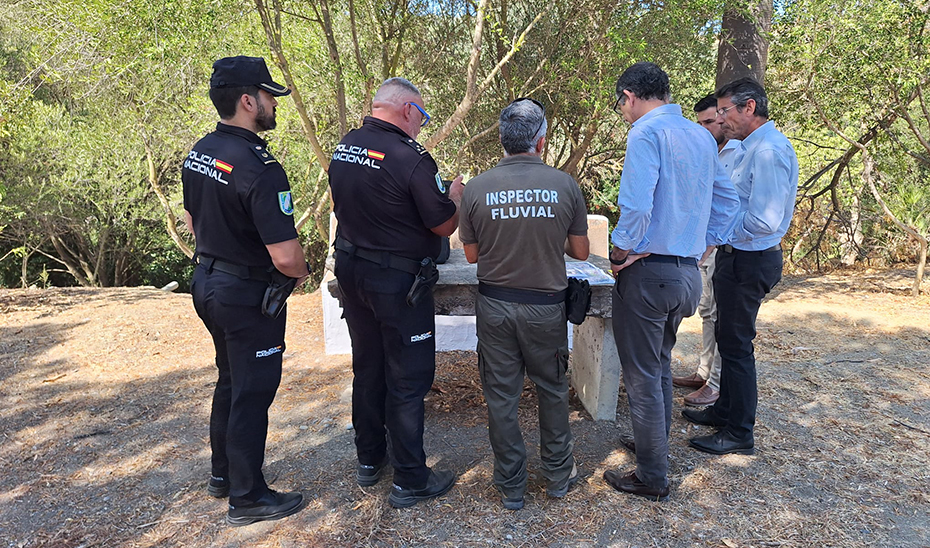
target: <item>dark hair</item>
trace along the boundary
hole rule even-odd
[[[753,99],[756,104],[754,114],[760,117],[768,119],[768,101],[766,93],[763,87],[753,79],[748,77],[744,77],[727,84],[718,89],[714,96],[719,99],[729,97],[735,106],[741,109],[746,106],[748,100]]]
[[[249,95],[258,100],[259,94],[259,87],[254,86],[234,87],[225,87],[211,88],[209,92],[209,96],[215,107],[221,119],[229,119],[235,116],[237,104],[242,95]]]
[[[547,127],[544,109],[534,101],[530,99],[523,98],[514,101],[501,112],[499,120],[500,124],[499,134],[502,146],[509,155],[533,152],[540,138],[546,135]]]
[[[713,108],[716,109],[716,98],[714,93],[710,93],[702,98],[695,104],[694,109],[695,112],[701,112],[709,108]]]
[[[668,75],[655,63],[647,62],[639,62],[626,69],[617,81],[616,86],[616,95],[619,99],[625,90],[632,92],[638,98],[644,100],[654,99],[669,100],[670,96],[670,88]]]

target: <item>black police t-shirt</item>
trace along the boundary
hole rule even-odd
[[[206,136],[198,142],[183,163],[182,176],[185,209],[192,215],[198,253],[240,265],[266,267],[272,264],[266,245],[297,238],[293,217],[293,201],[285,172],[279,163],[266,149],[266,142],[251,131],[218,122],[216,131]]]
[[[361,128],[349,132],[337,146],[330,165],[329,178],[339,234],[353,244],[364,248],[388,252],[418,260],[428,256],[436,258],[440,250],[440,237],[430,230],[444,223],[455,214],[456,207],[448,197],[436,163],[424,148],[395,125],[373,117],[366,117]]]

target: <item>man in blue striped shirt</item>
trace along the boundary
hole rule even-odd
[[[680,105],[670,104],[669,76],[653,63],[636,63],[622,74],[616,85],[617,106],[625,120],[631,124],[619,195],[620,219],[610,238],[614,246],[609,258],[617,281],[613,295],[613,328],[630,408],[637,465],[635,470],[624,474],[616,469],[604,472],[605,480],[617,490],[657,500],[668,498],[668,439],[672,411],[671,353],[681,319],[694,314],[702,291],[698,262],[728,238],[739,207],[739,198],[717,157],[716,143],[709,132],[683,117]]]
[[[716,434],[692,438],[689,443],[694,449],[713,454],[752,454],[754,450],[753,432],[757,405],[757,384],[753,342],[756,334],[755,323],[762,300],[781,279],[783,259],[780,243],[791,222],[798,185],[798,161],[791,143],[768,119],[768,100],[764,88],[752,79],[744,78],[726,85],[716,92],[718,120],[728,138],[743,140],[744,154],[733,170],[731,176],[740,198],[740,205],[733,233],[717,254],[713,284],[717,300],[717,343],[722,363],[720,397],[714,405],[703,410],[683,410],[683,416],[692,422],[721,428]]]

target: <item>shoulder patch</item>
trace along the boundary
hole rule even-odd
[[[415,150],[418,154],[423,155],[428,153],[427,149],[422,145],[415,140],[411,138],[407,137],[402,137],[401,140],[406,144]]]
[[[255,144],[251,144],[250,147],[251,150],[262,163],[266,165],[273,163],[277,163],[277,161],[265,147],[261,145]]]
[[[290,191],[278,192],[279,209],[286,215],[292,215],[294,211],[293,201],[292,196]]]
[[[446,188],[444,184],[443,180],[440,174],[437,172],[435,176],[435,179],[437,187],[440,193],[445,194],[446,192]]]

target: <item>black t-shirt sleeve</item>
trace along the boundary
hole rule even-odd
[[[275,163],[260,173],[248,188],[244,203],[264,244],[269,245],[297,238],[293,217],[293,199],[285,172],[279,164]]]
[[[432,229],[446,222],[455,214],[456,206],[446,195],[444,185],[438,174],[438,169],[434,161],[429,156],[422,158],[413,171],[409,184],[410,191],[417,209],[426,227]]]

